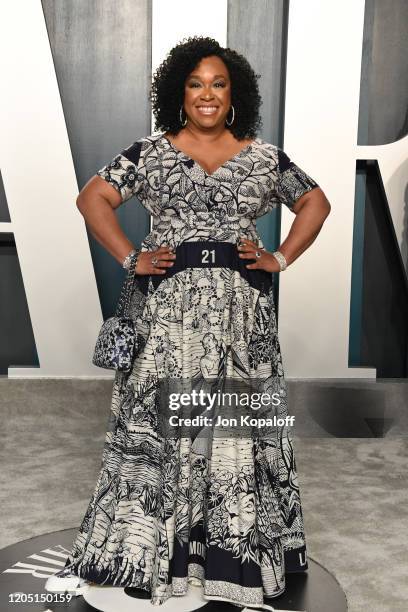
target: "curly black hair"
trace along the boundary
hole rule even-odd
[[[228,70],[231,82],[231,102],[235,110],[235,118],[231,126],[226,126],[238,140],[246,138],[255,138],[262,125],[259,109],[262,103],[257,80],[261,77],[254,72],[246,58],[234,50],[222,47],[216,40],[209,37],[197,36],[185,38],[172,48],[166,58],[155,72],[149,96],[155,119],[155,129],[176,135],[182,128],[179,116],[180,107],[183,103],[185,83],[188,76],[196,67],[202,58],[215,55],[219,57],[225,64]]]

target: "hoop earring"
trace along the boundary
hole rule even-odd
[[[229,127],[233,122],[235,117],[235,110],[233,105],[231,105],[231,106],[233,113],[231,121],[229,123],[226,119],[226,123]]]
[[[185,121],[183,122],[182,118],[182,114],[183,106],[181,106],[180,109],[179,114],[180,122],[183,127],[187,124],[187,115]]]

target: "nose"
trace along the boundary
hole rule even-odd
[[[201,98],[206,100],[211,99],[214,97],[210,90],[205,88],[203,93],[201,94]]]

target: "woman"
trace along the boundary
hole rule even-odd
[[[151,93],[158,131],[131,144],[93,176],[78,195],[77,205],[96,239],[122,264],[135,265],[136,279],[131,312],[144,343],[129,374],[117,373],[114,382],[110,426],[107,432],[100,473],[95,490],[60,579],[71,576],[79,587],[87,581],[141,589],[157,606],[173,595],[185,595],[189,582],[202,585],[204,599],[228,601],[241,606],[273,608],[263,598],[277,598],[285,589],[285,573],[307,570],[306,545],[291,432],[287,426],[275,428],[270,435],[241,436],[203,435],[161,438],[157,431],[157,392],[160,381],[188,382],[190,389],[225,389],[256,383],[263,389],[278,389],[280,397],[279,417],[287,414],[281,355],[274,310],[272,274],[290,265],[314,242],[331,207],[316,182],[292,161],[284,151],[258,137],[260,97],[255,74],[244,57],[209,38],[194,37],[175,46],[155,74]],[[153,229],[142,242],[140,253],[124,235],[113,210],[134,195],[153,217]],[[274,254],[266,250],[257,231],[255,220],[283,202],[296,216],[288,236]],[[205,402],[195,407],[195,415],[204,412]],[[58,577],[47,581],[51,591]]]

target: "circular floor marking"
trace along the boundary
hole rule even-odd
[[[136,592],[126,592],[127,588],[104,585],[90,586],[86,594],[71,598],[71,602],[55,600],[62,595],[45,592],[44,586],[47,578],[62,568],[78,529],[72,528],[35,537],[14,544],[0,550],[0,612],[62,611],[77,612],[174,612],[192,612],[198,609],[202,612],[239,612],[239,607],[222,601],[208,601],[203,598],[201,588],[190,584],[188,594],[181,597],[172,597],[160,607],[151,605],[150,599],[136,597]],[[346,612],[348,608],[345,594],[334,576],[308,556],[309,569],[305,572],[286,575],[286,589],[284,594],[277,598],[264,600],[278,611],[327,612],[329,604],[331,612]]]

